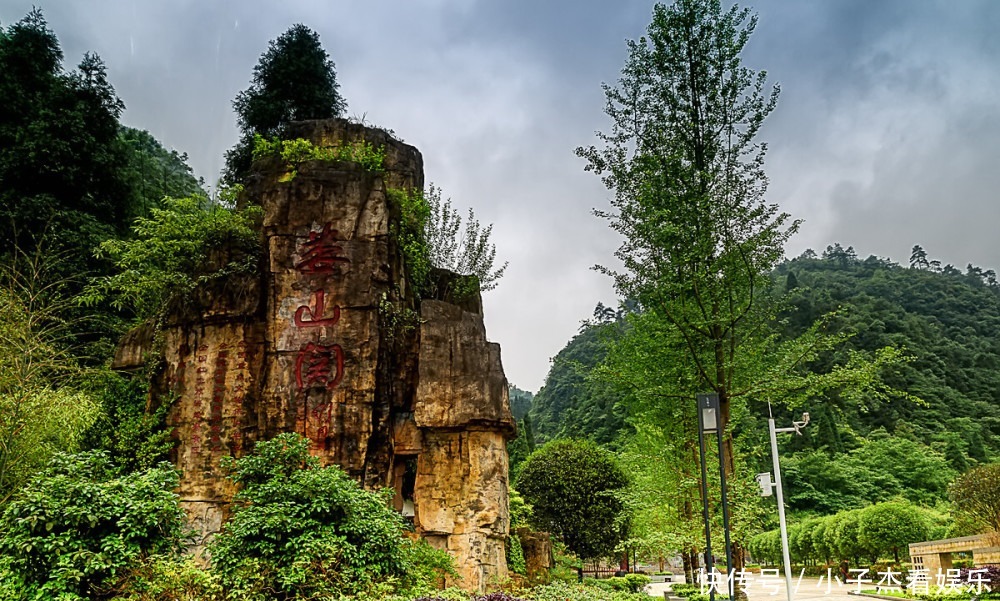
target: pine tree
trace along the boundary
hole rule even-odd
[[[233,102],[242,135],[236,146],[227,152],[224,179],[227,183],[239,183],[245,178],[252,160],[252,145],[255,133],[268,138],[277,135],[283,125],[296,120],[322,119],[341,116],[347,104],[340,94],[334,64],[322,46],[318,34],[303,24],[295,24],[270,44],[266,52],[262,54],[255,68],[250,87],[240,93]]]

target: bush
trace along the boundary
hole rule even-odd
[[[119,593],[116,597],[116,601],[212,601],[224,599],[225,596],[218,580],[211,571],[199,567],[191,557],[183,558],[171,556],[155,556],[135,566],[131,573],[126,577]]]
[[[258,443],[252,455],[236,460],[223,460],[233,479],[241,488],[234,498],[233,515],[209,546],[214,569],[223,585],[235,598],[264,601],[279,596],[285,599],[305,599],[323,595],[338,596],[378,591],[387,594],[412,588],[427,587],[432,579],[452,570],[450,559],[445,552],[432,549],[425,541],[414,542],[404,538],[405,521],[388,506],[389,491],[375,493],[363,490],[337,466],[320,467],[318,460],[308,454],[308,441],[296,433],[284,433],[270,441]]]
[[[612,591],[620,591],[634,593],[642,592],[646,585],[650,583],[651,579],[647,576],[640,574],[627,574],[621,577],[617,576],[604,579],[585,579],[584,583],[589,586],[595,586],[602,589]]]
[[[559,538],[573,554],[585,559],[610,554],[622,537],[625,508],[616,494],[628,484],[627,476],[615,462],[612,456],[592,442],[581,440],[557,440],[547,444],[530,455],[525,461],[517,477],[515,487],[532,507],[534,524]]]
[[[690,597],[701,592],[700,586],[692,583],[675,583],[671,585],[671,590],[674,595],[681,597]]]
[[[523,598],[527,601],[649,601],[650,597],[646,595],[622,591],[606,590],[598,587],[562,582],[555,582],[551,584],[533,588],[523,594]]]
[[[21,495],[9,504],[0,519],[0,555],[6,556],[10,577],[15,580],[23,598],[48,598],[73,599],[93,598],[115,589],[131,567],[153,554],[172,554],[179,551],[184,515],[173,489],[178,485],[178,475],[172,468],[164,467],[118,477],[107,453],[90,452],[74,455],[58,454],[45,471],[31,481]]]
[[[109,258],[119,271],[115,275],[94,279],[80,299],[85,305],[95,305],[109,299],[115,309],[131,309],[140,318],[159,317],[171,301],[184,299],[199,286],[228,281],[236,276],[251,277],[256,276],[261,252],[260,237],[257,225],[263,214],[261,207],[250,206],[238,211],[210,203],[205,197],[193,196],[186,198],[164,198],[163,207],[151,209],[150,217],[137,219],[132,229],[134,235],[128,239],[113,239],[102,243],[97,253],[100,258]]]
[[[519,538],[517,534],[512,534],[507,537],[506,556],[508,567],[512,572],[522,575],[526,575],[526,564],[522,546]]]

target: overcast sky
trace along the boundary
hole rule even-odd
[[[493,223],[498,254],[511,263],[498,289],[485,295],[488,336],[502,345],[505,370],[511,383],[535,392],[543,383],[550,361],[600,302],[617,304],[608,279],[589,268],[609,261],[619,241],[591,209],[606,207],[609,194],[572,150],[594,142],[593,131],[608,129],[600,83],[616,81],[625,57],[625,41],[644,34],[653,3],[628,0],[488,0],[309,1],[1,0],[0,23],[8,25],[39,5],[59,38],[70,67],[87,51],[96,51],[107,63],[110,79],[126,106],[123,122],[149,131],[167,146],[188,153],[196,174],[214,183],[238,132],[230,102],[247,85],[254,65],[271,40],[298,21],[316,30],[334,62],[349,114],[389,128],[423,152],[427,181],[437,183],[458,207],[472,207],[483,222]],[[788,248],[789,257],[839,241],[859,251],[906,262],[913,244],[922,244],[931,258],[959,266],[1000,267],[1000,203],[995,201],[1000,187],[1000,1],[760,0],[752,4],[761,19],[744,58],[749,66],[766,69],[783,92],[761,138],[769,143],[770,199],[805,223]]]

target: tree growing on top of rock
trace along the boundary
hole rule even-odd
[[[253,139],[256,133],[267,138],[276,135],[281,127],[291,121],[339,117],[346,108],[346,102],[340,94],[333,62],[322,46],[318,34],[303,24],[295,24],[270,44],[267,51],[262,54],[254,70],[250,86],[239,94],[233,102],[241,131],[241,139],[226,155],[226,165],[222,180],[230,184],[240,183],[245,178],[251,164]]]

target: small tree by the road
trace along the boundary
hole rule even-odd
[[[517,477],[515,487],[533,508],[532,522],[538,527],[555,535],[575,554],[582,559],[590,559],[611,554],[623,535],[623,505],[617,495],[627,486],[628,478],[609,454],[590,441],[576,440],[558,440],[547,444],[528,457]]]
[[[927,540],[930,530],[927,520],[917,507],[904,502],[887,502],[870,506],[861,511],[859,522],[859,541],[862,547],[866,548],[874,560],[891,553],[895,562],[899,563],[900,549],[906,554],[909,544]]]
[[[979,466],[970,470],[956,479],[949,489],[949,495],[957,510],[965,520],[972,523],[981,532],[993,530],[1000,532],[1000,463],[994,463]]]

